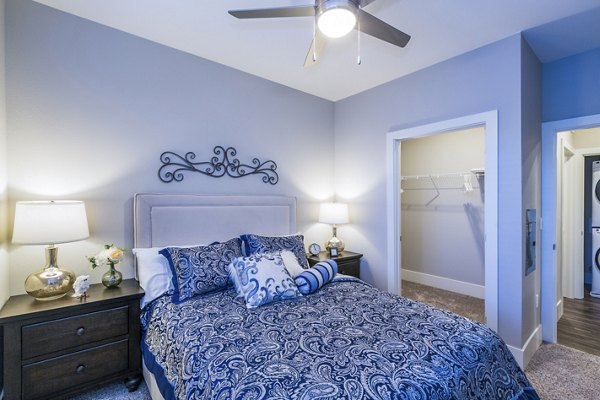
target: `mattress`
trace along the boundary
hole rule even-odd
[[[504,399],[519,400],[539,398],[503,341],[485,325],[437,308],[381,291],[355,278],[337,277],[315,293],[297,299],[267,304],[255,310],[247,310],[243,299],[238,299],[233,288],[194,297],[179,304],[174,304],[168,295],[159,297],[142,310],[142,352],[145,366],[154,376],[163,399],[476,399]]]

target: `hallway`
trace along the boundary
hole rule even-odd
[[[590,288],[587,284],[584,293],[584,299],[574,299],[564,298],[564,312],[562,317],[558,322],[558,338],[557,342],[562,345],[574,348],[595,355],[600,356],[600,298],[590,297],[589,292]]]

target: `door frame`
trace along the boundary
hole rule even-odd
[[[498,331],[498,110],[485,112],[395,131],[389,132],[386,139],[387,219],[387,253],[388,291],[395,294],[401,294],[401,257],[400,234],[401,230],[400,207],[400,147],[403,140],[416,138],[481,126],[485,127],[485,201],[484,206],[485,224],[485,303],[486,325],[495,331]]]
[[[542,211],[541,216],[541,309],[542,337],[545,342],[557,343],[557,329],[559,300],[557,294],[558,285],[562,282],[558,277],[558,267],[556,247],[557,237],[559,233],[556,218],[557,214],[557,198],[559,194],[557,190],[557,133],[565,131],[583,129],[600,126],[600,114],[542,123],[542,171],[541,194]]]

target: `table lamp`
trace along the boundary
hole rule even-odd
[[[348,208],[347,204],[341,203],[322,203],[320,206],[319,222],[331,224],[333,225],[333,237],[326,243],[326,247],[329,251],[333,248],[337,248],[338,252],[344,251],[344,244],[342,240],[337,237],[337,225],[347,223],[349,222],[348,215]]]
[[[27,293],[38,300],[52,300],[62,297],[72,289],[75,278],[74,273],[60,268],[57,261],[57,249],[56,244],[78,241],[88,238],[89,234],[85,206],[82,201],[21,201],[16,203],[14,226],[12,242],[16,244],[37,245],[46,245],[46,264],[42,270],[29,275],[25,282],[25,289]]]

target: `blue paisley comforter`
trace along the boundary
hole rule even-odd
[[[460,399],[539,399],[526,377],[501,339],[485,326],[448,312],[378,290],[357,279],[337,277],[334,281],[311,295],[288,301],[273,303],[248,311],[242,299],[236,299],[232,288],[195,297],[180,304],[171,303],[169,296],[160,297],[142,311],[143,334],[142,349],[145,364],[155,376],[165,400],[178,399],[413,399],[425,400]]]

